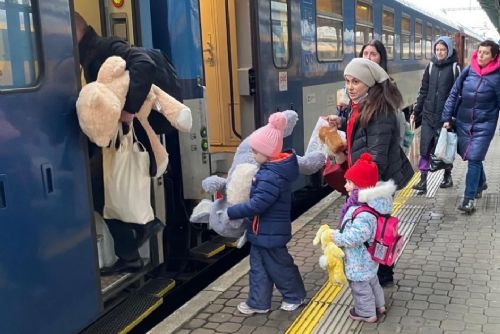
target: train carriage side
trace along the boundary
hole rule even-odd
[[[74,111],[74,104],[78,89],[78,78],[75,63],[69,0],[60,0],[56,2],[38,1],[0,2],[0,52],[2,56],[0,82],[0,218],[3,227],[0,237],[0,293],[2,300],[0,311],[0,333],[75,333],[94,320],[102,309],[96,257],[95,231],[93,227],[88,172],[86,165],[86,150]]]

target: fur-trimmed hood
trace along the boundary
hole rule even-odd
[[[361,203],[367,203],[368,205],[382,214],[389,214],[392,210],[393,199],[393,195],[397,188],[393,180],[391,180],[384,182],[378,182],[375,187],[367,188],[360,190],[358,200]]]

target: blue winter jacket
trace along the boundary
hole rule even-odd
[[[472,55],[471,62],[471,66],[465,69],[459,78],[456,80],[444,107],[442,118],[442,122],[448,122],[454,117],[456,117],[456,128],[458,140],[458,152],[461,156],[463,160],[482,161],[484,160],[495,131],[499,114],[500,102],[500,57],[493,61],[483,68],[479,68],[477,61],[477,50]],[[460,82],[464,82],[461,91],[459,91]]]
[[[377,219],[373,214],[366,212],[361,212],[353,219],[352,215],[359,205],[354,205],[349,208],[344,216],[342,223],[344,227],[342,232],[335,230],[333,240],[335,244],[342,248],[345,254],[344,264],[346,277],[352,281],[367,281],[376,276],[378,269],[378,263],[373,261],[364,243],[366,242],[371,243],[374,239],[377,226]],[[387,182],[379,182],[376,187],[363,189],[359,191],[358,201],[366,204],[377,211],[382,214],[389,214],[392,210],[392,195],[396,189],[395,183],[391,180]]]
[[[227,209],[227,213],[230,219],[237,219],[247,217],[251,220],[247,227],[247,238],[251,244],[267,248],[272,248],[285,246],[291,238],[291,219],[290,215],[291,207],[291,183],[298,178],[299,172],[297,158],[294,152],[291,153],[282,153],[284,158],[277,161],[273,161],[262,164],[253,181],[250,194],[250,198],[248,202],[232,206]]]

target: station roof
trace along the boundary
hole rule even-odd
[[[492,23],[496,28],[499,33],[500,33],[500,0],[478,0],[481,6],[482,7],[489,17]]]

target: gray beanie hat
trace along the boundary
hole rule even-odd
[[[368,59],[360,58],[353,58],[346,67],[344,71],[344,76],[350,75],[358,79],[370,87],[374,86],[376,82],[380,83],[390,78],[389,77],[388,74],[376,63]]]

